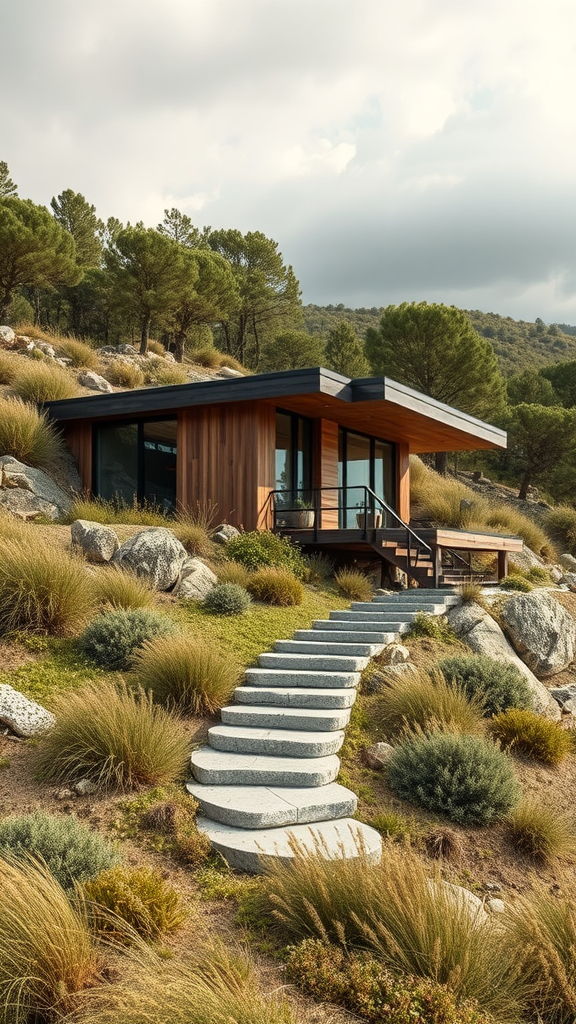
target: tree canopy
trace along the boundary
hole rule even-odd
[[[10,176],[8,166],[5,161],[0,161],[0,199],[17,195],[17,186]]]
[[[83,269],[92,269],[97,268],[101,265],[102,249],[101,234],[104,230],[104,223],[97,217],[95,207],[87,202],[83,195],[74,192],[70,189],[66,189],[57,197],[53,197],[50,204],[55,218],[62,228],[69,232],[74,239],[76,248],[76,262]]]
[[[290,330],[281,333],[265,346],[262,359],[262,370],[287,370],[318,366],[322,365],[324,354],[324,344],[322,339],[315,335],[311,335],[304,331]]]
[[[530,404],[519,404],[510,410],[508,425],[509,458],[516,471],[522,475],[519,498],[526,498],[529,487],[534,480],[546,479],[547,475],[554,472],[559,464],[565,459],[573,458],[576,444],[576,410]]]
[[[364,353],[364,348],[351,323],[346,320],[342,320],[330,330],[325,348],[325,363],[328,368],[351,378],[359,378],[370,375],[370,365]]]

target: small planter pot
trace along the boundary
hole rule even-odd
[[[368,529],[379,529],[382,525],[382,512],[367,511],[367,512],[356,513],[356,519],[358,528],[363,530]]]
[[[278,525],[290,529],[309,529],[313,528],[315,515],[314,509],[306,509],[302,510],[293,510],[277,513],[277,521]]]

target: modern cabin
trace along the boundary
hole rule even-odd
[[[84,490],[106,500],[150,502],[171,513],[180,507],[194,508],[197,502],[213,502],[223,520],[245,530],[272,529],[291,536],[308,549],[327,550],[342,558],[379,561],[384,573],[395,566],[423,586],[438,586],[470,573],[470,552],[497,552],[498,577],[506,573],[508,553],[522,550],[520,538],[466,531],[418,528],[410,524],[410,453],[506,448],[506,432],[384,377],[351,380],[326,369],[314,368],[136,390],[47,403],[48,416],[59,426],[76,459]]]

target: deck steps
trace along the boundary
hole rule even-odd
[[[363,667],[388,644],[406,632],[419,610],[441,615],[449,603],[449,592],[426,591],[425,597],[414,591],[388,597],[380,594],[371,602],[355,602],[349,611],[333,611],[328,620],[316,620],[310,630],[297,630],[291,640],[277,640],[273,651],[260,655],[258,666],[246,670],[246,682],[235,690],[234,703],[222,709],[221,723],[208,730],[208,745],[193,752],[191,759],[193,778],[186,787],[202,808],[198,826],[234,868],[261,873],[272,859],[288,861],[294,857],[295,842],[326,857],[358,857],[361,851],[372,860],[380,859],[381,837],[374,829],[352,819],[356,806],[356,794],[335,782],[340,765],[337,753],[342,744]]]

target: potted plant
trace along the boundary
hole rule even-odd
[[[315,516],[315,512],[312,502],[297,497],[288,509],[279,511],[282,521],[277,523],[287,528],[300,529],[309,529],[314,526]]]
[[[364,509],[356,514],[357,525],[359,529],[365,530],[368,529],[379,529],[382,525],[382,510],[377,511],[364,508]]]

